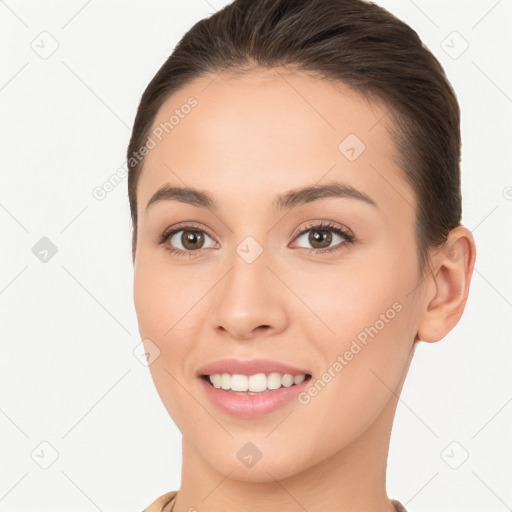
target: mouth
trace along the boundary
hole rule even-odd
[[[199,381],[207,399],[220,411],[226,414],[248,420],[254,420],[272,413],[287,405],[291,404],[309,385],[311,374],[307,373],[291,375],[274,372],[267,374],[262,373],[249,375],[220,373],[199,375]]]

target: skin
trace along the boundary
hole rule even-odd
[[[398,399],[417,341],[434,342],[443,338],[460,320],[467,298],[476,252],[471,231],[459,225],[449,235],[450,251],[436,249],[431,256],[432,270],[425,279],[419,278],[414,234],[415,196],[397,165],[395,147],[387,131],[386,106],[368,101],[343,85],[276,68],[237,76],[226,73],[198,78],[166,101],[153,123],[155,128],[193,95],[199,103],[146,157],[138,188],[138,241],[134,261],[134,299],[140,334],[159,348],[161,354],[149,367],[162,402],[182,433],[182,482],[172,510],[245,511],[394,511],[385,489],[385,472],[391,428]],[[208,362],[226,357],[245,359],[265,357],[308,369],[314,383],[344,353],[362,330],[373,324],[397,301],[403,308],[307,405],[295,400],[275,412],[253,419],[243,419],[220,412],[205,395],[195,371]],[[271,207],[276,195],[304,186],[325,183],[339,180],[369,195],[378,207],[353,198],[326,198],[279,213]],[[172,254],[155,240],[170,226],[190,220],[207,231],[203,245],[199,241],[194,258]],[[218,212],[175,201],[160,201],[145,209],[152,194],[164,183],[198,188],[213,195],[219,204]],[[357,239],[352,245],[332,232],[331,247],[341,246],[338,252],[311,254],[308,249],[326,247],[308,238],[311,222],[325,220],[350,229]],[[357,159],[350,162],[337,147],[352,132],[367,146]],[[250,265],[235,250],[246,236],[252,236],[264,250]],[[237,451],[249,441],[257,446],[263,457],[249,469],[237,458]],[[183,249],[181,233],[173,238],[175,248]]]

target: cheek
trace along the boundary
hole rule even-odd
[[[141,268],[140,264],[134,273],[134,287],[133,291],[134,297],[134,304],[138,321],[140,335],[144,338],[159,338],[161,334],[165,332],[164,319],[165,318],[162,314],[166,307],[167,299],[162,298],[162,289],[160,284],[154,271],[147,267]]]
[[[321,319],[331,332],[326,329],[318,330],[318,321],[313,318],[305,324],[305,336],[314,341],[322,363],[313,395],[304,397],[305,404],[311,397],[311,407],[316,411],[311,420],[318,423],[317,428],[327,425],[335,436],[337,425],[344,424],[354,429],[353,434],[370,425],[392,396],[403,375],[414,339],[414,324],[416,312],[411,292],[416,278],[415,260],[403,261],[389,253],[389,258],[381,251],[381,258],[374,267],[366,262],[363,268],[356,268],[355,261],[350,271],[330,272],[330,276],[315,273],[316,293],[313,293],[312,278],[303,283],[300,292],[312,310],[320,312]]]
[[[133,297],[138,323],[139,333],[142,339],[148,339],[146,351],[152,351],[155,344],[160,354],[149,367],[150,372],[156,388],[166,408],[181,430],[180,418],[187,417],[186,403],[190,404],[190,396],[183,388],[192,370],[187,366],[190,355],[194,349],[194,340],[199,338],[195,331],[200,325],[204,311],[197,305],[199,298],[204,295],[206,284],[204,280],[198,277],[197,272],[185,267],[178,269],[169,265],[163,254],[157,254],[157,251],[147,251],[143,249],[138,253],[134,271]]]
[[[302,411],[297,417],[307,418],[308,427],[311,432],[321,432],[321,448],[326,454],[340,449],[352,442],[376,421],[386,411],[390,411],[406,368],[412,344],[409,334],[408,308],[397,304],[396,309],[376,308],[373,314],[366,309],[357,322],[348,316],[339,318],[338,335],[323,343],[322,350],[325,364],[301,398]],[[387,323],[379,318],[380,312],[385,314],[388,310]]]
[[[139,324],[140,336],[162,338],[166,333],[173,334],[169,330],[176,324],[181,316],[191,307],[190,303],[195,296],[197,301],[198,288],[203,288],[196,277],[189,275],[186,268],[181,269],[171,268],[162,251],[154,251],[146,250],[142,247],[138,254],[134,270],[133,294],[134,304]]]
[[[325,340],[326,344],[339,348],[343,347],[344,343],[377,322],[380,329],[385,321],[386,331],[390,331],[388,325],[396,316],[396,308],[408,301],[407,295],[413,288],[415,281],[415,261],[405,262],[391,254],[385,255],[384,251],[380,251],[380,258],[360,260],[347,260],[337,267],[319,267],[313,272],[304,272],[301,278],[293,281],[296,294],[313,314],[304,316],[306,324],[317,329],[309,333],[312,340]],[[293,279],[291,274],[287,279]]]
[[[179,383],[185,382],[182,376],[183,369],[180,362],[186,359],[186,344],[177,336],[178,328],[172,328],[183,314],[175,311],[183,308],[181,287],[172,281],[169,276],[162,278],[161,270],[157,266],[148,264],[141,258],[135,270],[134,277],[134,302],[138,323],[139,333],[143,341],[146,352],[158,351],[158,355],[148,367],[156,389],[164,406],[182,432],[184,427],[180,418],[186,418],[186,410],[183,405],[187,403],[187,397]]]

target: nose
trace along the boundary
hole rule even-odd
[[[238,340],[249,340],[259,337],[273,335],[287,328],[287,315],[285,306],[287,298],[286,289],[268,266],[264,253],[250,264],[236,254],[233,260],[231,268],[217,288],[216,292],[213,296],[213,327],[220,334]]]

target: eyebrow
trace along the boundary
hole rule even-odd
[[[291,190],[275,198],[272,205],[277,211],[287,210],[325,198],[350,198],[359,200],[378,208],[377,204],[371,197],[347,184],[339,182],[332,182],[327,184],[307,186],[299,189]],[[153,204],[163,201],[176,201],[211,210],[215,212],[218,211],[218,203],[213,196],[206,192],[194,188],[186,187],[178,187],[165,184],[154,193],[146,205],[146,210]]]

